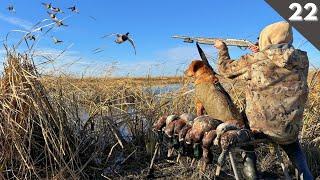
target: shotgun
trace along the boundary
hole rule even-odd
[[[214,43],[216,40],[220,40],[224,42],[227,46],[235,46],[241,48],[247,48],[247,47],[255,45],[256,44],[252,42],[247,40],[239,39],[232,39],[214,38],[196,37],[192,37],[176,35],[174,36],[172,36],[172,38],[181,39],[184,41],[182,42],[191,43],[198,42],[199,44],[214,45]]]

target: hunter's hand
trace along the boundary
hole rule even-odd
[[[220,49],[222,49],[227,46],[225,44],[223,41],[219,40],[215,40],[214,45],[215,48]]]
[[[259,51],[259,46],[255,45],[250,46],[248,48],[254,53],[260,52]]]

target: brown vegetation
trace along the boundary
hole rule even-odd
[[[188,82],[179,77],[139,78],[80,78],[39,76],[31,58],[14,52],[8,52],[4,73],[1,79],[0,94],[1,107],[0,120],[0,179],[16,178],[21,179],[25,178],[29,179],[40,178],[59,179],[70,178],[74,179],[103,178],[140,178],[146,174],[155,142],[154,135],[151,131],[151,126],[161,115],[176,112],[194,112],[193,93],[184,94],[188,89]],[[303,129],[300,137],[307,155],[309,164],[315,177],[320,176],[320,123],[319,119],[320,109],[320,82],[317,73],[310,75],[310,94],[304,120]],[[209,171],[205,174],[200,174],[185,163],[179,164],[170,164],[160,159],[155,164],[155,176],[168,178],[201,177],[212,177],[214,171]],[[260,171],[281,172],[281,168],[274,155],[268,146],[262,146],[257,149],[259,160],[259,167]],[[239,108],[243,108],[244,100],[244,88],[237,83],[224,83]],[[163,90],[159,95],[159,86],[167,85],[172,83],[178,84],[179,88],[168,91]],[[228,164],[224,172],[231,173]],[[213,155],[217,160],[217,154]]]

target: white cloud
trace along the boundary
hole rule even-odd
[[[3,15],[5,14],[0,13],[0,19],[4,21],[6,21],[6,22],[19,27],[23,28],[25,30],[30,30],[32,28],[33,24],[30,22],[26,20],[19,18],[9,16]]]
[[[184,71],[192,59],[200,59],[196,48],[194,47],[183,46],[181,47],[175,47],[162,51],[154,53],[157,59],[143,59],[134,61],[121,59],[122,60],[106,59],[94,59],[94,57],[85,57],[80,52],[69,49],[57,58],[56,57],[64,50],[55,48],[37,48],[34,54],[36,55],[35,62],[40,72],[44,74],[55,75],[67,74],[71,75],[100,76],[143,76],[150,75],[157,76],[178,75],[182,75]],[[203,49],[207,54],[215,56],[214,49],[210,47],[203,46]],[[50,59],[55,59],[55,61],[46,63],[43,63],[49,60],[42,57],[44,56]]]
[[[116,69],[112,75],[115,76],[124,76],[128,75],[133,76],[143,76],[148,75],[159,76],[178,75],[182,75],[184,71],[189,64],[193,59],[200,59],[198,52],[196,47],[188,46],[180,46],[176,47],[170,48],[169,49],[156,52],[154,56],[157,59],[142,60],[144,59],[132,61],[126,60],[119,60],[117,64],[112,67]],[[213,62],[213,60],[216,56],[216,52],[213,47],[203,46],[203,50],[205,51],[210,62]],[[215,64],[211,63],[213,66]]]

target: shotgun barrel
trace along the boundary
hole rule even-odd
[[[220,40],[224,42],[227,46],[234,46],[242,48],[246,48],[250,46],[254,45],[256,44],[252,42],[247,40],[241,39],[232,39],[214,38],[196,37],[192,37],[186,36],[174,35],[176,36],[172,36],[172,38],[180,39],[184,40],[182,41],[188,43],[193,43],[198,42],[199,44],[214,45],[214,43],[216,40]]]

